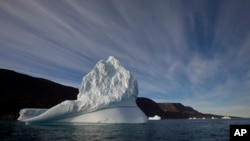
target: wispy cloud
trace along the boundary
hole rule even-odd
[[[168,101],[180,101],[192,104],[197,103],[202,110],[208,109],[206,103],[212,108],[225,105],[232,106],[247,105],[243,97],[249,100],[249,76],[250,61],[249,57],[250,51],[250,18],[248,14],[250,5],[248,1],[176,1],[113,1],[109,0],[100,2],[88,0],[84,1],[32,1],[2,0],[0,4],[0,68],[7,68],[56,81],[61,83],[78,87],[81,81],[82,76],[92,68],[98,60],[107,58],[110,54],[116,56],[126,68],[130,70],[139,81],[140,95]],[[241,108],[246,112],[250,113],[246,108]]]

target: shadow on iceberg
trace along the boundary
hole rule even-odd
[[[92,123],[144,123],[148,120],[144,113],[139,109],[135,101],[138,95],[138,86],[137,81],[120,63],[117,59],[112,56],[110,56],[106,61],[102,60],[98,62],[95,66],[87,75],[83,77],[82,83],[76,100],[67,100],[49,109],[44,109],[26,108],[20,110],[20,115],[18,120],[28,123],[71,123],[75,124]]]

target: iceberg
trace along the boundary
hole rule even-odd
[[[75,124],[94,123],[144,123],[148,120],[145,114],[140,110],[135,101],[138,95],[138,86],[137,81],[128,70],[125,69],[115,57],[111,56],[106,60],[102,60],[98,62],[95,66],[87,75],[83,77],[82,83],[79,89],[79,92],[76,100],[66,100],[48,109],[25,108],[20,110],[19,116],[18,120],[28,123],[71,123]]]

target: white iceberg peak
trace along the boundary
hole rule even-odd
[[[106,61],[106,63],[111,64],[116,68],[121,68],[125,70],[126,69],[122,66],[121,65],[119,61],[113,56],[110,56]]]
[[[82,84],[79,90],[78,99],[79,100],[83,100],[87,97],[86,96],[92,100],[93,101],[99,101],[98,103],[102,102],[107,103],[114,102],[118,102],[122,99],[126,98],[130,98],[131,96],[136,97],[138,96],[138,87],[137,80],[122,66],[121,66],[119,61],[113,57],[111,56],[105,61],[102,60],[98,62],[94,68],[85,76],[83,78]],[[95,94],[95,97],[91,96]],[[107,99],[109,101],[104,101]]]

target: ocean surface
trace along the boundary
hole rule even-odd
[[[49,141],[53,140],[60,141],[114,141],[134,141],[132,140],[141,141],[195,141],[229,141],[229,130],[230,124],[250,124],[250,119],[204,119],[206,120],[198,119],[194,120],[184,119],[178,119],[173,120],[166,120],[150,121],[145,124],[96,124],[78,125],[27,125],[21,122],[15,121],[10,121],[0,120],[0,140],[9,141],[15,140],[22,141],[30,141],[28,140],[37,141]]]

